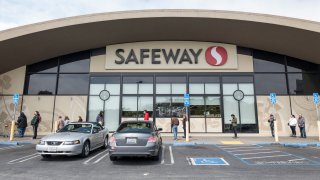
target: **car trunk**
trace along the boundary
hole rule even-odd
[[[151,133],[116,133],[115,135],[116,141],[116,145],[119,146],[145,146],[147,144],[148,140],[148,139],[151,135]]]

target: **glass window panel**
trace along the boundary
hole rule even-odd
[[[157,96],[156,99],[156,117],[171,117],[170,109],[171,107],[171,97],[169,96]]]
[[[238,120],[238,124],[239,122],[239,111],[238,102],[232,97],[234,96],[225,96],[223,97],[224,109],[223,107],[224,111],[224,123],[227,124],[231,124],[231,114],[234,114]]]
[[[171,94],[171,85],[169,84],[156,84],[156,94]]]
[[[223,84],[224,83],[253,83],[253,76],[224,76],[226,77],[222,77]]]
[[[54,59],[47,60],[37,63],[27,66],[27,69],[28,73],[57,73],[58,62],[58,58],[54,58]]]
[[[254,89],[253,84],[239,84],[239,89],[244,92],[245,95],[253,95],[254,93]]]
[[[219,81],[219,77],[213,76],[190,76],[189,78],[189,82],[192,83],[219,83],[220,79]]]
[[[156,79],[156,83],[186,83],[186,76],[157,76]]]
[[[138,84],[139,86],[139,94],[153,94],[153,84]]]
[[[255,111],[254,96],[245,96],[243,100],[240,101],[241,123],[242,124],[256,124],[255,115]]]
[[[84,52],[81,52],[68,55],[62,57],[60,61],[60,72],[89,72],[90,60],[90,52],[88,51]]]
[[[285,74],[255,74],[255,93],[264,95],[272,93],[283,94],[287,94],[287,92],[286,79]]]
[[[190,83],[189,86],[189,93],[192,94],[204,94],[204,84],[202,83]]]
[[[89,80],[89,75],[87,74],[60,74],[59,77],[58,90],[58,94],[76,94],[74,95],[82,94],[86,95],[88,94]]]
[[[120,82],[120,76],[105,76],[101,77],[91,77],[91,79],[90,83],[93,84],[119,84]]]
[[[183,113],[184,105],[184,100],[183,96],[173,96],[172,99],[172,106],[171,110],[172,112],[172,116],[181,117],[182,117]]]
[[[120,97],[118,96],[112,96],[106,101],[105,102],[105,114],[104,112],[105,127],[107,127],[109,131],[114,131],[118,128],[119,124],[119,107]]]
[[[137,97],[135,96],[130,97],[128,96],[123,96],[122,101],[122,117],[137,117]]]
[[[221,114],[220,101],[220,97],[217,97],[209,96],[205,98],[206,104],[206,117],[208,117],[221,118]]]
[[[208,94],[220,94],[220,84],[206,83],[205,86],[205,93]]]
[[[99,94],[103,89],[104,91],[104,86],[106,85],[103,84],[90,84],[90,95],[99,95]]]
[[[309,62],[302,60],[290,57],[286,57],[287,61],[287,71],[290,72],[319,72],[320,70],[320,65]]]
[[[96,122],[96,118],[100,111],[103,111],[103,101],[97,96],[90,96],[89,99],[89,109],[88,107],[89,115],[89,121],[92,122]]]
[[[152,120],[153,114],[153,97],[151,96],[147,97],[145,96],[141,96],[139,97],[138,98],[138,111],[139,117],[143,118],[144,117],[143,112],[145,110],[147,110],[149,114],[150,120]]]
[[[153,77],[151,76],[123,76],[123,83],[138,83],[142,84],[147,83],[152,84],[153,82]]]
[[[223,84],[223,94],[226,95],[233,95],[234,91],[236,91],[238,89],[237,84]]]
[[[253,53],[254,58],[253,62],[254,64],[254,71],[257,72],[283,72],[285,71],[284,60],[284,56],[272,53],[261,51],[257,51],[256,49]]]
[[[123,84],[123,94],[137,94],[137,84]]]
[[[204,97],[197,97],[191,96],[190,99],[190,117],[203,117],[205,116],[205,112]]]
[[[109,91],[111,95],[120,95],[120,84],[106,84],[106,85],[105,89]]]
[[[289,88],[290,94],[305,95],[310,95],[315,92],[318,92],[320,88],[320,78],[319,74],[310,74],[302,73],[304,74],[298,73],[294,73],[296,74],[288,74]]]
[[[57,75],[55,74],[33,74],[27,76],[26,85],[27,85],[26,90],[27,91],[26,94],[48,95],[50,95],[55,94],[56,84]]]
[[[172,84],[172,94],[182,94],[186,93],[186,84]]]

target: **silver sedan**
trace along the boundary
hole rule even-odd
[[[62,129],[56,133],[43,137],[40,141],[36,146],[36,151],[43,156],[41,157],[47,158],[53,155],[80,155],[83,157],[87,157],[91,151],[101,147],[108,148],[108,136],[109,130],[97,123],[93,123],[89,122],[87,123],[70,123]]]
[[[109,156],[111,161],[115,161],[118,157],[129,156],[137,156],[152,157],[154,161],[159,161],[160,151],[162,144],[162,139],[160,134],[161,128],[158,129],[152,121],[126,121],[122,122],[117,130],[110,138],[109,143],[110,147],[109,152]]]

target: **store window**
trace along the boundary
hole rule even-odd
[[[55,74],[31,74],[26,77],[25,94],[36,95],[52,95],[56,93],[56,87],[57,75]]]
[[[90,58],[90,52],[88,51],[83,51],[85,52],[81,52],[68,55],[62,57],[60,61],[60,73],[87,73],[89,72]]]
[[[299,95],[310,95],[315,92],[318,92],[320,88],[320,76],[319,74],[301,73],[288,73],[288,78],[289,90],[290,94]]]
[[[290,72],[301,72],[299,73],[306,72],[320,72],[320,65],[318,64],[313,63],[301,60],[302,59],[298,59],[291,57],[286,57],[287,63],[287,71]]]
[[[64,94],[62,95],[68,94],[73,95],[71,94],[80,95],[86,95],[88,94],[89,80],[89,75],[87,74],[60,74],[59,77],[58,90],[58,94]]]
[[[27,72],[32,73],[57,73],[58,69],[58,58],[53,58],[55,59],[51,59],[37,63],[27,66]]]
[[[253,57],[254,71],[257,72],[285,72],[285,65],[284,56],[277,54],[272,53],[263,51],[254,50],[253,53]]]
[[[287,90],[287,86],[285,74],[260,74],[260,73],[254,75],[255,79],[255,90],[256,94],[261,95],[268,95],[271,93],[276,93],[281,95],[285,95],[288,94]]]

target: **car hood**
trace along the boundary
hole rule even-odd
[[[71,132],[60,132],[62,133],[57,133],[49,135],[46,136],[41,139],[41,140],[46,141],[68,141],[81,140],[81,139],[89,136],[90,134],[81,133]]]

